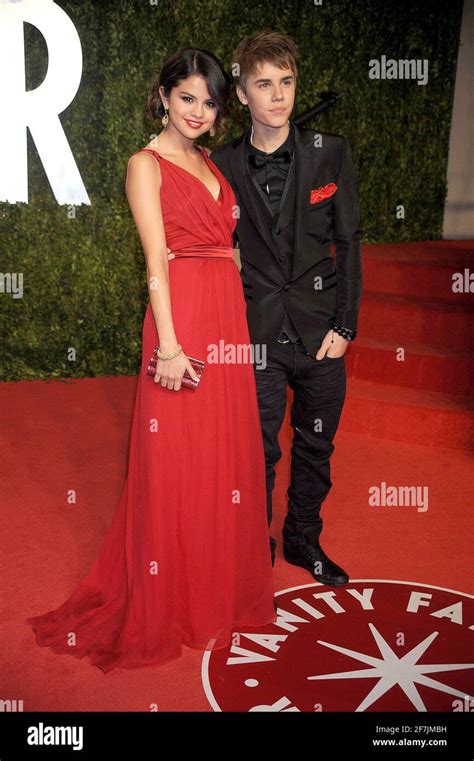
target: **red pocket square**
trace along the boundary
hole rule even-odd
[[[337,189],[337,185],[333,182],[315,189],[311,190],[310,201],[311,205],[317,203],[331,196],[335,193]]]

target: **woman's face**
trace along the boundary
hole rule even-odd
[[[176,87],[172,88],[169,99],[164,96],[163,88],[159,89],[165,108],[169,109],[169,119],[174,128],[185,137],[192,140],[209,131],[215,121],[218,112],[217,105],[210,96],[204,78],[199,75],[193,75],[181,81]]]

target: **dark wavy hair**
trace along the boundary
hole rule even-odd
[[[229,112],[227,104],[230,94],[232,78],[225,70],[220,60],[207,50],[196,48],[183,48],[175,53],[166,61],[161,70],[158,78],[154,83],[149,94],[146,107],[146,116],[151,121],[161,119],[165,112],[159,90],[161,85],[164,89],[165,96],[169,98],[172,88],[177,86],[183,80],[194,74],[202,76],[206,82],[209,93],[217,108],[217,114],[214,126],[217,135],[223,135],[227,130],[225,122]]]

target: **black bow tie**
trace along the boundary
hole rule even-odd
[[[285,150],[264,156],[259,155],[252,153],[249,154],[249,160],[250,164],[256,168],[260,168],[268,164],[273,163],[282,164],[286,163],[290,163],[291,159],[291,155],[290,150],[286,149]]]

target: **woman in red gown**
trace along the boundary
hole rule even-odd
[[[27,619],[39,645],[80,658],[86,656],[105,673],[116,667],[131,668],[164,663],[180,656],[183,645],[205,651],[230,645],[233,631],[242,627],[260,627],[276,620],[271,560],[266,515],[265,464],[252,363],[209,362],[213,347],[250,345],[241,279],[233,257],[232,234],[236,224],[234,191],[203,149],[194,145],[195,138],[209,130],[225,114],[230,82],[219,61],[207,51],[184,49],[171,58],[163,68],[153,95],[169,108],[169,125],[150,146],[133,155],[128,164],[127,195],[144,247],[150,294],[143,325],[143,351],[132,426],[127,477],[116,513],[92,567],[63,604],[47,613]],[[187,355],[206,361],[197,390],[178,388],[185,368],[192,372]],[[174,359],[159,361],[155,378],[147,374],[148,361],[158,343],[163,354],[175,353],[177,341],[183,349]],[[166,247],[175,257],[168,262]]]

